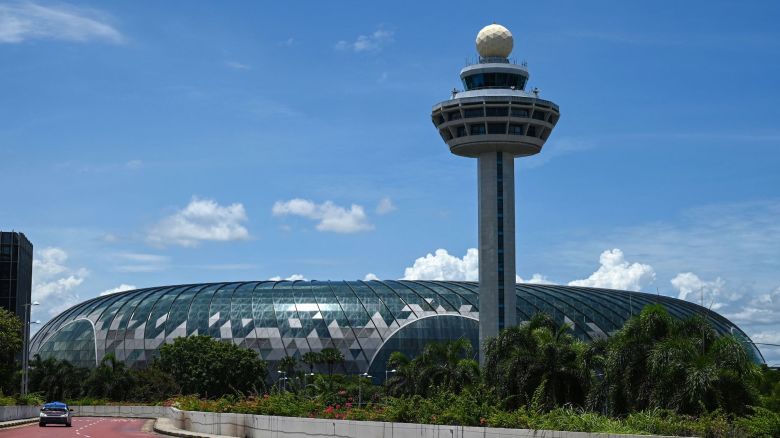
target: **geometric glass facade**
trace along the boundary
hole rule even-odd
[[[462,338],[470,340],[477,355],[479,328],[479,284],[472,282],[398,280],[393,281],[267,281],[181,285],[132,290],[94,298],[64,311],[41,328],[31,342],[31,354],[68,360],[76,365],[92,367],[108,352],[133,367],[144,367],[155,357],[163,344],[181,336],[203,334],[257,351],[273,368],[285,355],[299,358],[305,353],[331,347],[340,350],[346,359],[339,372],[350,374],[368,372],[378,379],[384,378],[385,364],[391,352],[399,351],[414,357],[428,342]],[[608,337],[647,304],[660,303],[675,317],[682,318],[698,313],[709,319],[719,334],[733,334],[742,340],[756,362],[763,363],[761,354],[745,333],[721,315],[693,303],[669,297],[636,292],[567,286],[517,284],[516,321],[526,321],[537,312],[548,313],[558,322],[571,324],[574,335],[585,341]]]

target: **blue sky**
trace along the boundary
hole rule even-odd
[[[417,2],[262,3],[258,2],[0,2],[0,166],[4,189],[0,210],[0,228],[25,231],[36,247],[35,295],[42,303],[33,316],[44,321],[63,308],[111,289],[194,282],[299,277],[310,279],[419,278],[475,279],[476,230],[476,163],[450,154],[428,119],[432,105],[448,97],[467,58],[475,56],[474,37],[481,27],[496,20],[515,35],[514,57],[528,61],[532,85],[561,106],[562,117],[542,154],[517,162],[518,275],[526,280],[635,289],[703,302],[736,321],[759,342],[780,343],[780,129],[776,102],[780,101],[780,35],[777,2],[754,2],[748,9],[735,2],[567,2],[523,4],[512,2],[453,3]],[[764,348],[769,361],[780,362],[780,351]]]

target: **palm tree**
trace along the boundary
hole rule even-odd
[[[77,367],[64,360],[58,360],[53,358],[41,359],[40,355],[35,355],[31,362],[30,379],[30,387],[33,392],[43,392],[47,400],[61,400],[69,398],[76,398],[82,396],[82,386],[89,374],[89,369]]]
[[[734,336],[719,336],[710,323],[703,317],[698,315],[682,320],[675,320],[661,305],[652,305],[644,308],[640,315],[629,320],[619,332],[609,341],[603,382],[608,394],[609,412],[620,414],[651,408],[670,409],[680,413],[695,415],[719,409],[732,413],[742,414],[757,398],[752,383],[758,370],[751,361],[743,345]]]
[[[295,369],[297,365],[297,361],[294,357],[290,356],[286,356],[279,361],[279,369],[284,372],[287,376],[291,376],[295,373]]]
[[[441,343],[428,343],[420,355],[411,360],[399,352],[392,353],[387,364],[388,368],[396,369],[396,373],[386,382],[389,394],[397,395],[428,395],[432,392],[440,390],[459,392],[466,387],[478,382],[479,378],[479,364],[472,359],[472,347],[470,341],[462,338]]]
[[[116,401],[125,401],[131,389],[136,385],[132,375],[124,362],[118,361],[113,353],[108,353],[101,361],[97,368],[93,369],[85,383],[85,390],[89,395],[108,399]]]
[[[324,348],[319,354],[319,363],[324,363],[327,367],[329,376],[332,377],[335,367],[339,364],[343,363],[345,359],[343,354],[338,350],[334,348]]]
[[[552,318],[544,314],[536,314],[526,325],[507,328],[488,341],[485,350],[485,364],[484,375],[491,377],[486,382],[504,402],[507,407],[514,409],[520,406],[527,406],[548,410],[564,404],[584,405],[591,383],[591,375],[585,366],[587,349],[585,345],[571,334],[569,325],[558,326]]]
[[[320,354],[315,352],[308,352],[303,354],[301,361],[309,366],[309,374],[314,374],[314,367],[316,363],[321,363]]]
[[[420,355],[413,360],[418,378],[417,385],[417,392],[427,395],[433,390],[442,389],[458,393],[462,388],[478,381],[479,377],[479,367],[477,362],[472,359],[472,347],[470,341],[461,337],[460,339],[439,343],[429,343]]]
[[[398,351],[393,351],[390,356],[387,363],[387,369],[395,369],[396,371],[385,382],[386,389],[388,394],[393,396],[408,395],[412,395],[416,393],[416,378],[419,374],[415,372],[414,365],[406,355]]]

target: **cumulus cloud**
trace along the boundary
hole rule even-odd
[[[280,281],[284,280],[291,281],[308,281],[307,277],[306,279],[302,274],[292,274],[292,275],[288,277],[283,279],[281,276],[275,276],[268,279],[271,281]]]
[[[309,200],[297,198],[287,201],[277,201],[271,209],[274,216],[285,216],[289,215],[298,216],[317,221],[316,230],[347,234],[370,230],[374,228],[370,223],[363,207],[353,203],[349,209],[337,205],[329,200],[321,204],[317,204]]]
[[[579,286],[631,290],[638,291],[655,279],[655,273],[653,268],[649,265],[638,263],[630,263],[626,261],[623,252],[619,249],[605,250],[600,256],[600,267],[586,279],[570,281],[568,284],[572,286]]]
[[[516,283],[534,284],[549,285],[553,285],[557,283],[550,281],[547,277],[543,275],[538,273],[534,273],[530,279],[524,279],[516,275]]]
[[[478,250],[475,248],[469,248],[464,256],[460,258],[449,254],[447,250],[443,249],[437,249],[434,254],[428,253],[426,256],[416,259],[413,266],[405,268],[403,280],[440,280],[463,281],[478,281]]]
[[[85,268],[72,269],[67,265],[68,255],[65,250],[55,247],[48,247],[35,252],[36,256],[33,261],[32,300],[40,302],[42,310],[47,310],[50,315],[59,314],[59,307],[54,307],[55,303],[61,305],[64,301],[73,304],[78,301],[78,296],[74,294],[76,288],[83,283],[89,272]]]
[[[691,272],[680,273],[674,277],[671,281],[672,286],[678,291],[678,298],[684,300],[688,300],[709,308],[716,309],[720,308],[723,304],[719,301],[724,293],[725,281],[719,277],[712,281],[705,281],[699,278],[699,276]]]
[[[118,286],[113,288],[108,289],[100,293],[100,296],[103,296],[112,294],[125,291],[137,289],[138,288],[134,285],[126,284],[123,283]]]
[[[350,50],[357,53],[362,52],[379,52],[387,45],[393,42],[394,32],[380,29],[379,29],[368,35],[360,35],[353,41],[342,40],[336,43],[335,48],[338,50],[342,50],[346,51]]]
[[[380,278],[376,275],[372,273],[369,273],[365,275],[364,280],[365,281],[380,280]]]
[[[386,197],[381,199],[377,206],[375,210],[377,214],[382,215],[387,214],[397,209],[390,198]]]
[[[449,254],[446,249],[438,249],[432,254],[428,254],[415,260],[413,266],[405,268],[403,280],[438,280],[461,281],[478,281],[479,273],[479,251],[475,248],[469,248],[462,258]],[[541,274],[535,273],[527,281],[516,275],[516,282],[532,284],[555,284]]]
[[[28,40],[41,39],[60,40],[76,42],[101,41],[112,43],[121,43],[123,38],[120,32],[109,24],[105,14],[90,9],[78,8],[64,4],[45,6],[30,2],[0,4],[0,43],[20,43]]]
[[[162,246],[172,244],[187,247],[197,246],[201,241],[223,241],[244,240],[250,237],[248,230],[242,224],[248,220],[243,204],[236,203],[223,207],[213,200],[193,197],[190,203],[183,209],[163,219],[149,230],[146,240],[153,245]]]

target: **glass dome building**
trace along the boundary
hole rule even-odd
[[[331,347],[340,350],[346,359],[340,371],[351,374],[366,372],[383,378],[389,353],[399,350],[412,357],[430,342],[465,337],[478,346],[479,295],[477,283],[471,282],[400,281],[268,281],[182,285],[133,290],[94,298],[72,307],[51,320],[38,331],[31,342],[31,354],[67,360],[79,366],[94,367],[105,354],[112,353],[130,366],[143,367],[153,359],[162,345],[180,336],[206,335],[257,351],[272,366],[286,355],[299,358],[305,353]],[[585,341],[608,337],[647,304],[660,303],[675,317],[684,318],[698,313],[706,316],[720,334],[733,334],[743,341],[756,362],[764,363],[761,354],[745,333],[721,315],[689,302],[669,297],[628,291],[549,285],[517,284],[517,321],[525,321],[538,312],[548,313],[559,323],[568,323],[577,337]]]

